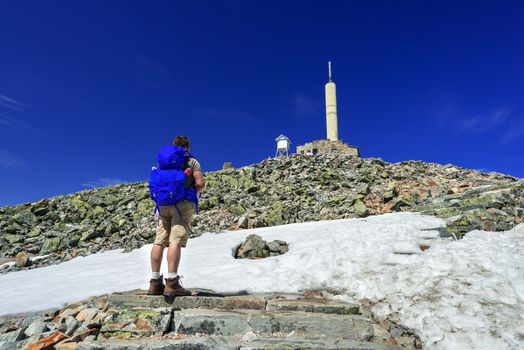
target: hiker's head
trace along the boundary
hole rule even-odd
[[[190,147],[189,137],[183,135],[179,135],[178,137],[177,135],[173,141],[173,144],[180,147],[185,148],[189,151]]]

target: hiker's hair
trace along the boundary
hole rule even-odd
[[[173,141],[173,144],[180,147],[187,148],[188,148],[190,143],[188,137],[183,135],[179,135],[178,137],[177,135]]]

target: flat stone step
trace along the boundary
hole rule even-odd
[[[251,341],[240,347],[240,350],[256,350],[279,349],[301,349],[350,350],[406,350],[405,348],[399,345],[378,344],[376,343],[343,339],[337,339],[326,337],[284,337],[282,338],[262,338]]]
[[[296,311],[331,314],[349,315],[353,314],[354,315],[359,314],[360,306],[356,304],[345,302],[322,299],[300,299],[296,300],[278,299],[268,300],[266,308],[269,311],[275,310],[288,311]]]
[[[111,294],[108,299],[108,307],[116,309],[134,307],[150,308],[169,307],[176,309],[188,309],[192,308],[213,309],[229,310],[238,309],[265,310],[266,306],[266,301],[263,296],[247,295],[222,297],[192,296],[178,297],[171,299],[166,298],[162,296],[155,296],[139,294]]]
[[[209,296],[193,296],[170,298],[166,298],[162,296],[153,296],[145,294],[142,290],[136,293],[111,294],[108,299],[108,307],[115,309],[130,308],[130,307],[153,308],[168,307],[176,309],[191,309],[198,308],[205,309],[228,310],[244,309],[251,310],[268,310],[297,311],[346,315],[359,313],[359,305],[340,301],[335,301],[319,298],[309,298],[311,299],[300,298],[294,295],[263,294],[230,296],[223,297]]]
[[[397,345],[378,344],[367,342],[346,340],[342,339],[308,337],[262,338],[247,342],[241,342],[235,337],[189,337],[191,338],[173,340],[175,339],[152,340],[148,339],[96,341],[84,342],[78,343],[76,350],[182,350],[180,349],[189,350],[215,349],[226,350],[242,350],[291,349],[360,350],[404,350],[403,346]]]
[[[238,350],[240,346],[238,339],[231,337],[192,337],[184,339],[165,339],[161,340],[141,339],[126,340],[114,339],[103,341],[97,341],[81,342],[77,344],[76,350],[202,350],[206,349],[234,350]]]
[[[269,335],[277,333],[289,333],[293,332],[300,335],[329,336],[352,340],[366,341],[371,339],[374,333],[371,319],[358,315],[346,315],[315,313],[296,311],[291,312],[283,311],[267,311],[245,310],[224,311],[220,310],[186,309],[174,312],[173,329],[177,334],[211,334],[228,336],[241,335],[251,331],[258,335],[262,334]]]
[[[247,310],[231,312],[230,311],[214,310],[192,309],[175,311],[171,330],[179,334],[195,335],[196,334],[219,335],[226,336],[241,335],[253,330],[248,322],[251,312]]]

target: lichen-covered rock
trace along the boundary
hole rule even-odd
[[[172,308],[155,308],[151,309],[143,308],[130,308],[113,313],[104,319],[100,331],[103,338],[117,337],[118,338],[128,338],[134,336],[138,336],[161,335],[168,331],[171,325],[172,313]]]
[[[42,247],[40,251],[40,254],[45,254],[55,252],[58,250],[62,241],[62,237],[55,237],[53,238],[49,238],[45,240]]]
[[[369,212],[363,201],[359,199],[357,199],[354,203],[353,207],[355,212],[359,217],[363,217],[367,216]]]
[[[391,200],[397,195],[396,188],[396,183],[394,182],[389,182],[384,192],[383,198],[385,202],[387,202]]]
[[[24,237],[22,235],[10,234],[6,234],[1,237],[11,244],[20,243],[21,243],[24,241]]]

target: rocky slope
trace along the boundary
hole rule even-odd
[[[398,211],[416,211],[445,218],[449,225],[442,234],[461,238],[464,233],[474,229],[493,231],[506,230],[524,221],[524,180],[497,173],[484,173],[455,166],[412,161],[388,163],[376,158],[359,158],[341,155],[321,155],[313,156],[294,155],[285,158],[269,159],[247,167],[206,173],[207,190],[202,194],[199,213],[194,221],[191,235],[195,236],[207,231],[214,232],[319,220],[360,217]],[[153,215],[154,206],[148,195],[147,182],[113,186],[45,199],[37,202],[0,208],[0,264],[2,272],[50,264],[101,251],[119,248],[134,249],[154,240],[156,219]]]

